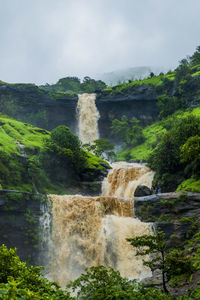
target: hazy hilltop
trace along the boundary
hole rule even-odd
[[[154,67],[146,66],[143,66],[139,67],[134,67],[125,69],[117,70],[114,71],[101,74],[97,74],[93,76],[96,80],[101,80],[107,84],[108,85],[114,85],[123,82],[127,82],[128,80],[135,81],[133,80],[143,79],[149,76],[149,75],[152,71],[155,75],[157,75],[161,72],[166,72],[169,70],[165,67]]]

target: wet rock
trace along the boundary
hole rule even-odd
[[[26,192],[22,192],[14,190],[0,190],[0,245],[5,244],[9,248],[17,247],[17,253],[21,259],[27,261],[32,264],[36,265],[38,262],[40,252],[39,245],[39,237],[40,233],[39,231],[41,212],[42,214],[41,207],[47,200],[46,196],[41,194],[35,194]]]
[[[172,193],[166,193],[147,196],[143,197],[135,198],[134,204],[135,210],[135,215],[143,221],[146,222],[156,221],[167,222],[177,222],[180,218],[184,217],[199,216],[200,214],[200,193],[193,193],[189,192],[185,194],[181,194],[180,192],[174,192]]]
[[[140,197],[147,196],[152,194],[151,190],[146,186],[144,185],[139,185],[136,189],[134,195],[136,197]]]

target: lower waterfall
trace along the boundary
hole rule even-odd
[[[153,174],[148,168],[138,164],[115,163],[107,178],[103,184],[103,191],[102,196],[95,197],[76,195],[67,195],[63,196],[53,195],[49,195],[52,202],[52,231],[50,253],[50,268],[48,274],[49,279],[57,282],[64,287],[66,283],[79,277],[84,271],[86,267],[101,265],[113,268],[120,271],[121,275],[133,279],[141,279],[151,276],[151,270],[143,265],[143,258],[136,256],[136,251],[125,239],[129,238],[153,233],[152,223],[144,223],[134,217],[134,198],[133,200],[134,189],[139,184],[147,184],[150,188]]]

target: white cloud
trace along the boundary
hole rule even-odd
[[[128,67],[150,65],[174,67],[184,56],[192,53],[199,44],[200,22],[199,18],[200,0],[143,0],[139,1],[135,0],[36,0],[0,0],[0,37],[1,41],[0,54],[0,79],[9,82],[33,82],[41,84],[46,82],[53,83],[63,76],[74,75],[81,76],[110,71]]]

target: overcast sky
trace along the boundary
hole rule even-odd
[[[81,76],[91,76],[95,73],[103,73],[115,70],[138,66],[160,66],[174,68],[182,58],[193,53],[195,49],[200,43],[200,0],[0,0],[0,80],[8,82],[33,82],[37,84],[54,83],[60,78],[72,75]]]

